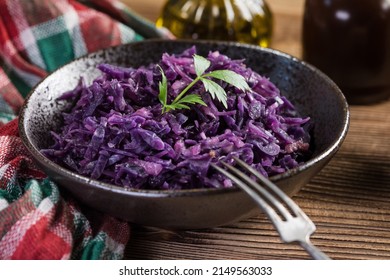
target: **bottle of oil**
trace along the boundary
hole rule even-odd
[[[390,0],[361,0],[357,1],[345,0],[306,0],[303,24],[303,59],[316,66],[332,78],[344,93],[350,104],[367,104],[381,101],[390,97]]]
[[[221,40],[228,41],[235,41],[259,45],[265,47],[269,46],[272,34],[272,14],[270,9],[264,0],[168,0],[162,10],[161,15],[155,24],[161,27],[165,27],[171,31],[177,38]]]

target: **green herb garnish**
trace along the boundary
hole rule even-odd
[[[167,84],[167,79],[162,68],[158,66],[162,75],[162,79],[159,84],[159,99],[163,106],[162,109],[162,113],[177,109],[189,109],[189,104],[200,104],[207,107],[207,105],[198,94],[189,94],[185,95],[189,90],[192,87],[200,80],[203,84],[206,91],[210,93],[213,99],[215,98],[221,102],[226,109],[227,107],[227,95],[224,89],[217,83],[209,78],[213,78],[221,80],[243,91],[250,89],[244,77],[230,70],[217,70],[206,73],[205,72],[210,66],[211,62],[205,58],[199,55],[194,55],[194,66],[197,77],[178,94],[171,104],[167,104],[167,97],[168,93]]]

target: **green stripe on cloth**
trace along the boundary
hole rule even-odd
[[[13,203],[11,202],[15,200],[15,199],[13,194],[8,192],[7,190],[0,189],[0,199],[6,201],[8,202],[6,203]],[[19,197],[18,195],[17,197]]]
[[[15,119],[15,115],[13,114],[8,113],[4,113],[0,112],[0,122],[5,123],[6,123],[14,119]]]
[[[103,229],[94,236],[91,235],[91,229],[89,225],[88,221],[85,216],[81,215],[78,213],[74,213],[74,221],[75,229],[73,234],[74,242],[77,246],[73,248],[71,258],[69,259],[95,260],[104,259],[110,259],[112,260],[123,259],[124,245],[119,244],[110,238],[108,234]]]
[[[54,204],[58,203],[60,195],[58,189],[54,183],[48,180],[44,180],[40,183],[36,180],[31,180],[25,185],[25,190],[31,190],[31,200],[37,208],[44,198],[49,198],[53,203]]]
[[[70,36],[68,32],[64,30],[64,32],[59,33],[43,39],[38,40],[37,43],[41,52],[43,58],[45,62],[47,70],[51,72],[55,70],[61,66],[74,59],[73,44]]]
[[[114,244],[114,241],[109,239],[111,238],[105,232],[101,232],[89,241],[82,254],[80,259],[87,260],[98,260],[103,258],[108,259],[118,259],[122,258],[122,254],[119,249],[117,253],[114,248],[120,244]]]
[[[98,260],[102,254],[105,248],[105,241],[106,234],[104,233],[100,233],[93,239],[95,240],[90,240],[90,241],[84,249],[84,250],[81,256],[81,259],[88,260]]]
[[[11,178],[7,185],[5,189],[5,192],[1,192],[0,195],[3,198],[7,199],[9,203],[11,203],[15,201],[21,197],[23,195],[24,191],[23,187],[18,183],[20,182],[15,182],[15,178]],[[9,167],[9,165],[6,165],[1,168],[7,170]]]
[[[29,85],[12,70],[7,70],[7,68],[3,68],[9,79],[15,87],[23,97],[26,97],[29,92],[30,92],[31,88]]]

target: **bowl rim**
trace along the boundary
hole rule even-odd
[[[34,159],[39,164],[49,169],[53,169],[60,175],[83,184],[89,184],[101,190],[106,191],[115,192],[129,196],[158,198],[163,197],[179,197],[190,196],[215,195],[224,192],[237,192],[241,191],[238,187],[234,186],[230,188],[210,188],[167,190],[157,190],[128,188],[107,183],[78,174],[57,164],[46,157],[32,144],[26,131],[26,126],[28,121],[25,117],[25,113],[28,107],[30,99],[45,82],[47,78],[53,75],[69,65],[94,55],[116,50],[131,45],[140,45],[144,44],[164,42],[169,41],[166,39],[147,39],[142,41],[128,43],[101,49],[94,52],[88,53],[69,62],[58,68],[43,79],[32,88],[26,97],[18,115],[18,130],[23,143]],[[268,179],[276,183],[281,180],[290,176],[300,173],[337,152],[345,139],[349,128],[350,118],[349,105],[345,97],[340,89],[333,80],[320,70],[311,64],[303,60],[292,55],[279,50],[237,42],[209,40],[203,40],[177,39],[171,42],[176,42],[186,44],[208,44],[238,47],[250,48],[274,55],[284,57],[287,59],[303,65],[326,81],[335,91],[343,104],[343,110],[344,114],[342,130],[338,136],[329,146],[326,150],[298,166],[283,173],[272,176]]]

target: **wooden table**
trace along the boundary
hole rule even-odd
[[[308,184],[293,198],[312,219],[317,226],[317,230],[312,239],[313,243],[335,259],[390,259],[390,101],[369,106],[351,106],[351,120],[349,132],[343,145],[332,161]],[[128,259],[308,259],[307,254],[296,245],[282,243],[273,227],[263,214],[229,226],[197,231],[170,232],[138,228],[134,228],[124,256]],[[272,47],[299,57],[301,52],[300,38],[303,0],[268,0],[275,17],[275,31]],[[134,0],[127,0],[128,5],[151,20],[155,20],[163,3],[162,0],[143,0],[142,4]]]

